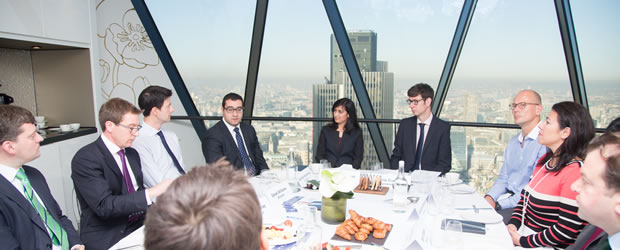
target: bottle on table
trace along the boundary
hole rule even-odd
[[[296,161],[295,160],[294,150],[291,146],[291,148],[289,148],[289,153],[287,166],[287,170],[286,170],[288,182],[292,192],[298,192],[300,191],[300,187],[297,178],[297,172],[298,166]]]
[[[396,207],[399,208],[408,204],[408,198],[407,200],[408,190],[408,184],[409,184],[405,177],[404,168],[404,161],[399,161],[399,164],[398,175],[394,181],[394,191],[393,202]]]

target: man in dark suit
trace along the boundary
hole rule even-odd
[[[143,225],[145,211],[155,198],[166,190],[171,181],[167,179],[149,189],[144,190],[140,159],[138,153],[130,147],[140,128],[138,115],[141,111],[132,104],[119,98],[113,98],[102,105],[99,112],[99,120],[103,133],[96,141],[83,147],[77,152],[72,161],[72,177],[82,213],[80,235],[85,244],[87,249],[107,249],[132,232]]]
[[[51,193],[44,176],[37,169],[24,165],[40,156],[39,144],[43,139],[36,131],[33,115],[27,110],[21,107],[6,105],[0,105],[0,165],[0,225],[0,248],[5,249],[70,249],[75,250],[84,248],[78,234],[74,228],[71,221],[64,215]]]
[[[434,116],[431,111],[431,106],[433,99],[434,91],[428,84],[422,83],[418,83],[408,90],[408,102],[414,116],[409,118],[403,119],[400,123],[394,144],[393,153],[391,159],[391,168],[398,168],[398,162],[402,160],[405,164],[405,171],[422,170],[438,171],[444,174],[450,171],[451,165],[450,125],[446,122]]]
[[[587,155],[581,168],[581,178],[576,181],[571,185],[571,189],[578,193],[576,199],[578,207],[578,216],[590,223],[579,235],[574,245],[570,246],[569,249],[620,249],[620,132],[608,132],[600,136],[595,138],[591,141],[586,150]]]
[[[263,156],[263,152],[260,147],[260,144],[257,138],[255,129],[250,125],[245,123],[241,123],[243,112],[243,100],[241,96],[235,93],[230,93],[223,97],[222,106],[223,119],[217,123],[207,131],[207,135],[202,141],[203,153],[207,163],[211,163],[223,157],[238,169],[244,169],[249,176],[259,175],[262,169],[269,169]]]

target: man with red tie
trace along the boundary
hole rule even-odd
[[[134,149],[130,147],[140,128],[138,116],[140,112],[134,105],[120,98],[113,98],[102,105],[99,111],[99,121],[103,133],[96,141],[85,146],[77,152],[72,161],[72,177],[81,210],[81,225],[80,236],[87,249],[107,249],[132,232],[143,225],[145,211],[155,198],[164,192],[172,181],[167,179],[149,189],[143,188],[143,180],[139,155]]]

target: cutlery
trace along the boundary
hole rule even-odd
[[[455,210],[491,210],[492,208],[479,208],[477,207],[475,208],[471,207],[473,208],[469,208],[465,207],[467,208],[455,208]]]

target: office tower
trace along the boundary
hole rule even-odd
[[[376,61],[377,47],[377,34],[372,31],[350,31],[348,33],[367,91],[377,119],[393,119],[393,108],[394,74],[388,71],[388,61]],[[331,51],[330,55],[331,75],[330,81],[325,84],[313,84],[313,117],[332,117],[331,110],[333,104],[336,100],[346,97],[355,102],[359,119],[364,117],[359,106],[357,98],[334,37],[332,34],[331,39]],[[362,168],[367,168],[379,161],[371,138],[365,123],[361,123],[364,142],[364,159],[362,163]],[[394,124],[380,124],[379,126],[389,154],[391,153],[394,135]],[[316,123],[313,128],[313,150],[315,152],[321,127],[327,123]]]
[[[348,36],[356,58],[359,68],[361,72],[370,71],[376,71],[377,57],[377,35],[375,32],[367,30],[366,31],[360,30],[362,31],[349,31]],[[330,58],[330,81],[335,84],[340,83],[336,79],[336,73],[341,72],[347,72],[339,47],[333,34],[331,35]]]

